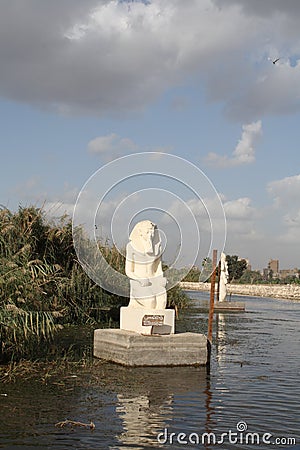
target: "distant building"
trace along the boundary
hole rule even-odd
[[[288,277],[295,277],[299,278],[299,269],[297,268],[293,268],[295,269],[281,269],[279,272],[279,277],[280,279],[284,279]]]
[[[269,269],[265,268],[264,268],[262,272],[262,275],[265,280],[267,280],[269,275]]]
[[[262,275],[265,280],[269,280],[271,278],[279,278],[279,260],[271,259],[270,258],[267,268],[264,268],[262,272]]]
[[[279,260],[275,259],[270,259],[269,264],[268,262],[268,267],[269,271],[272,271],[273,277],[275,277],[279,276]]]

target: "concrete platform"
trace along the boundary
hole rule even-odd
[[[194,365],[192,366],[206,365],[208,361],[208,342],[205,335],[198,333],[182,333],[166,335],[151,335],[147,336],[131,331],[116,329],[96,329],[94,333],[94,356],[109,361],[132,367],[137,366],[183,366]]]
[[[215,302],[214,306],[214,310],[217,311],[244,311],[245,309],[245,302],[225,301],[223,302]]]

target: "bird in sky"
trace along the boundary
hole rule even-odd
[[[275,59],[269,58],[267,59],[273,62],[272,63],[275,65],[281,58],[280,57]]]

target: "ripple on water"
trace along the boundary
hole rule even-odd
[[[18,383],[0,388],[9,395],[1,397],[1,419],[0,443],[10,449],[29,448],[66,449],[70,448],[109,449],[129,448],[140,449],[165,447],[157,443],[157,435],[167,427],[169,432],[180,433],[226,432],[230,429],[235,430],[237,422],[244,420],[248,426],[248,430],[259,433],[271,433],[275,436],[296,436],[299,440],[299,409],[300,387],[299,383],[300,303],[268,299],[242,298],[246,303],[246,312],[217,314],[215,318],[211,368],[209,375],[204,368],[142,368],[130,369],[110,364],[99,365],[91,376],[91,380],[99,379],[99,383],[80,382],[80,376],[65,388],[37,383]],[[207,313],[198,308],[181,314],[177,329],[183,331],[207,332]],[[93,420],[96,426],[93,432],[88,429],[57,429],[54,424],[67,418],[84,422]],[[183,448],[175,443],[171,449]],[[239,450],[252,446],[239,445]],[[236,449],[228,444],[225,448]],[[196,293],[194,303],[198,303]]]

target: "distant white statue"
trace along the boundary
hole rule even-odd
[[[222,302],[226,300],[227,292],[227,285],[229,277],[228,268],[228,266],[225,253],[221,253],[220,264],[220,272],[219,293],[219,301]]]
[[[126,274],[130,279],[130,301],[128,306],[136,308],[165,309],[167,304],[166,283],[166,279],[163,274],[161,258],[161,242],[159,232],[156,225],[147,219],[136,224],[129,237],[130,241],[127,245],[126,250],[126,265],[125,270]]]

